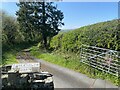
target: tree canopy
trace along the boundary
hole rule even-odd
[[[26,36],[26,40],[27,39],[29,38],[30,40],[35,37],[35,34],[37,33],[40,34],[42,36],[42,40],[45,48],[46,46],[47,48],[48,43],[48,39],[49,39],[55,35],[60,31],[59,27],[65,24],[62,21],[64,17],[64,16],[60,9],[59,11],[57,8],[58,7],[53,4],[55,3],[49,2],[21,2],[16,5],[20,7],[19,9],[16,13],[17,17],[18,15],[17,19],[19,23],[20,27],[20,30],[22,30]],[[32,32],[37,32],[35,33]]]
[[[1,27],[2,31],[2,42],[3,44],[7,43],[11,44],[10,43],[14,44],[16,37],[18,31],[17,30],[16,19],[13,17],[9,15],[7,15],[7,13],[3,11],[1,11],[2,15],[1,13],[2,17],[2,29]]]

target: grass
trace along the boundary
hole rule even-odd
[[[17,51],[13,50],[9,50],[9,51],[3,53],[2,56],[2,60],[1,65],[5,65],[10,64],[18,63],[18,60],[16,59]]]
[[[2,59],[0,63],[0,65],[4,65],[11,64],[18,63],[18,60],[16,59],[17,53],[24,49],[25,49],[34,45],[35,44],[37,43],[35,42],[30,42],[32,43],[27,42],[23,42],[23,43],[11,45],[3,45],[2,50]]]
[[[53,51],[53,52],[41,49],[37,48],[39,47],[33,46],[32,47],[29,45],[29,49],[31,50],[31,55],[35,56],[37,58],[42,59],[55,64],[68,68],[81,73],[85,74],[90,77],[93,78],[99,78],[107,80],[115,84],[116,85],[120,84],[119,83],[118,77],[116,77],[112,75],[105,73],[101,71],[95,70],[97,69],[91,68],[91,67],[84,64],[80,62],[80,55],[75,53],[67,52],[57,51]],[[16,58],[17,53],[22,50],[27,48],[28,46],[23,45],[25,46],[24,47],[19,45],[15,46],[17,47],[13,47],[10,49],[5,48],[6,50],[3,49],[2,62],[1,64],[0,62],[0,64],[5,65],[9,64],[18,63],[17,59]]]
[[[79,59],[78,57],[77,59],[75,54],[74,57],[70,57],[72,56],[70,54],[66,54],[62,55],[60,55],[64,53],[61,53],[57,54],[57,52],[51,52],[40,50],[35,50],[35,49],[31,51],[31,54],[37,58],[43,59],[49,62],[60,65],[61,66],[62,66],[73,69],[76,68],[76,70],[79,65],[79,61],[80,63]]]
[[[80,55],[78,54],[73,53],[69,52],[65,52],[57,51],[52,52],[40,49],[34,46],[32,47],[31,48],[31,55],[35,56],[37,58],[42,59],[55,64],[68,68],[81,73],[85,74],[90,77],[93,78],[99,78],[107,80],[118,86],[119,82],[118,77],[112,75],[101,71],[99,71],[89,66],[87,66],[87,65],[80,62]]]
[[[4,57],[2,60],[2,65],[12,64],[17,63],[19,62],[17,61],[15,53],[14,54],[11,50],[11,52],[6,52],[3,57]]]

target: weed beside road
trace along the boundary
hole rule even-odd
[[[21,52],[21,50],[23,50],[36,44],[36,42],[30,42],[32,43],[27,42],[23,42],[23,43],[11,45],[4,45],[2,48],[2,59],[0,63],[0,65],[5,65],[9,64],[18,63],[18,59],[17,61],[16,57],[19,52]]]
[[[16,52],[14,51],[11,51],[4,53],[4,55],[3,55],[1,64],[4,65],[16,63],[18,63],[17,59],[16,58]]]

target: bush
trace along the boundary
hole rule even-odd
[[[61,33],[53,37],[50,44],[50,48],[54,48],[52,49],[57,50],[59,49],[65,51],[79,52],[79,50],[82,44],[90,45],[99,47],[111,49],[120,51],[118,50],[120,50],[120,43],[119,38],[120,38],[119,34],[120,36],[120,31],[118,29],[118,20],[111,20],[113,21],[109,21],[95,24],[79,28],[75,30],[63,33]]]

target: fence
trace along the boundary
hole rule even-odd
[[[101,48],[92,46],[82,45],[81,50],[81,62],[90,66],[97,69],[113,75],[118,76],[120,68],[120,52],[113,50]]]

